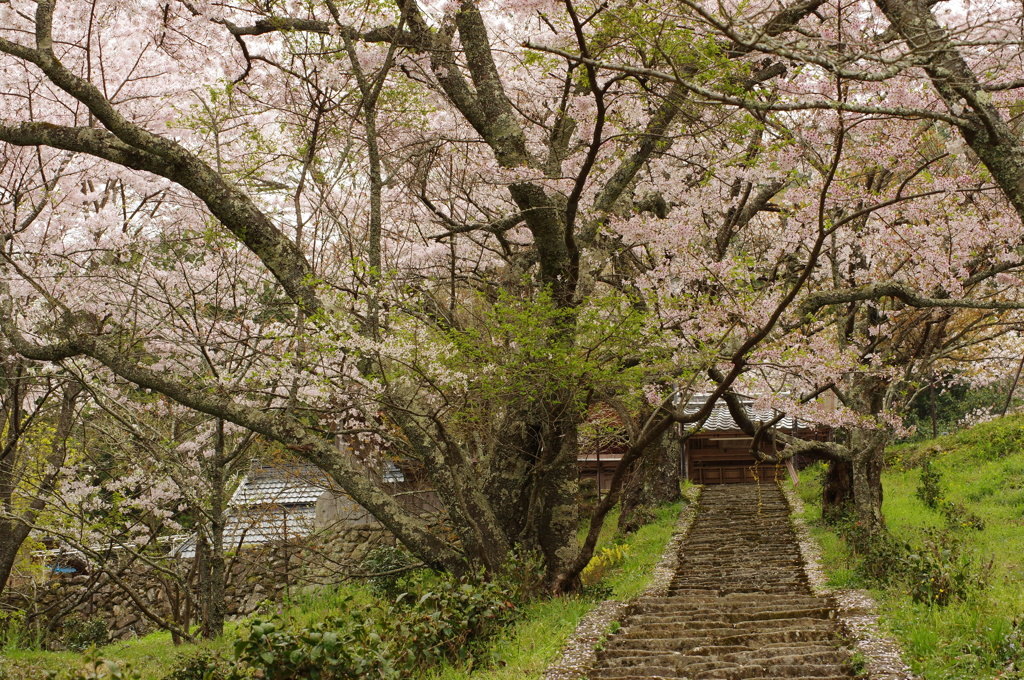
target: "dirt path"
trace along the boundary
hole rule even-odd
[[[788,506],[775,483],[707,486],[702,494],[699,513],[687,540],[681,546],[678,569],[666,596],[643,598],[630,606],[620,631],[609,636],[589,677],[595,680],[708,679],[737,680],[749,678],[823,680],[857,677],[850,663],[851,653],[841,640],[835,624],[832,601],[812,595],[802,569],[798,547],[788,519]]]

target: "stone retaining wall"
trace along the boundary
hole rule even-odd
[[[163,558],[154,562],[156,567],[139,562],[123,567],[117,575],[124,585],[100,571],[89,574],[54,575],[44,581],[23,581],[6,593],[0,609],[24,610],[31,622],[51,631],[50,640],[62,638],[62,630],[72,622],[99,619],[105,622],[111,641],[144,635],[159,627],[144,610],[168,620],[180,620],[187,600],[197,601],[195,570],[192,559]],[[359,571],[358,565],[369,550],[381,544],[394,545],[393,536],[379,525],[351,525],[328,533],[320,533],[304,538],[245,548],[229,558],[226,603],[229,616],[243,616],[253,613],[263,601],[277,602],[344,580],[351,573]],[[184,592],[183,583],[190,583],[190,592]]]

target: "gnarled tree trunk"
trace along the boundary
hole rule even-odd
[[[826,521],[831,522],[837,521],[851,511],[854,503],[853,472],[852,460],[830,460],[828,464],[823,482],[822,499],[822,516]]]
[[[636,461],[623,490],[621,501],[621,512],[618,524],[619,530],[623,532],[633,531],[652,520],[651,509],[656,506],[674,502],[680,498],[679,473],[676,439],[667,432],[649,451],[645,456]]]

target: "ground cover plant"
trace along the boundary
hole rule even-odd
[[[673,532],[682,504],[657,507],[654,521],[626,537],[615,535],[615,515],[602,531],[600,554],[620,554],[613,567],[602,560],[602,579],[579,595],[529,600],[516,593],[514,587],[528,581],[529,564],[522,563],[508,585],[452,583],[451,577],[426,572],[403,581],[404,594],[381,597],[380,586],[349,584],[302,595],[289,602],[267,605],[248,622],[228,625],[228,634],[221,639],[173,647],[166,631],[138,640],[112,644],[90,653],[92,668],[82,666],[82,653],[7,650],[0,674],[4,680],[27,680],[51,671],[63,680],[78,680],[107,672],[103,659],[113,662],[125,677],[162,678],[166,680],[216,680],[246,676],[247,672],[261,672],[263,677],[360,677],[412,677],[422,669],[431,680],[490,680],[539,677],[582,617],[604,597],[626,600],[641,593]],[[543,575],[534,562],[535,584],[542,585]],[[383,553],[372,558],[381,561],[397,561]]]
[[[836,587],[869,587],[879,600],[883,624],[901,641],[908,663],[926,680],[959,680],[963,678],[1024,678],[1024,653],[1021,643],[1024,614],[1024,556],[1020,549],[1024,539],[1024,416],[1006,416],[948,436],[892,447],[887,452],[888,465],[883,477],[888,538],[871,546],[855,546],[855,526],[841,522],[824,525],[815,502],[821,489],[819,468],[803,473],[800,490],[813,533],[820,543],[830,584]]]

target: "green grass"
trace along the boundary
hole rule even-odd
[[[945,527],[948,521],[940,511],[928,508],[915,494],[921,479],[920,464],[927,458],[940,475],[941,501],[959,504],[984,521],[984,530],[958,529],[974,559],[974,573],[981,576],[981,587],[944,607],[913,602],[906,584],[898,581],[884,588],[868,582],[857,573],[858,560],[831,528],[820,524],[820,477],[813,473],[805,475],[800,490],[806,506],[806,518],[822,548],[823,566],[833,587],[871,587],[880,605],[882,623],[900,640],[912,669],[926,680],[1024,678],[1024,652],[1019,652],[1024,634],[1014,622],[1024,622],[1024,416],[1002,418],[949,436],[892,448],[888,451],[889,465],[883,476],[884,499],[883,510],[890,532],[901,540],[919,544],[926,530]]]
[[[554,658],[582,618],[597,605],[598,599],[586,593],[582,596],[570,596],[535,602],[525,607],[522,615],[491,644],[493,663],[487,668],[442,667],[427,675],[432,680],[491,680],[537,678]],[[650,582],[652,572],[673,532],[683,503],[657,509],[655,521],[641,528],[625,541],[629,549],[621,563],[606,573],[600,584],[612,599],[625,600],[639,595]],[[120,642],[103,647],[99,656],[122,664],[127,662],[145,678],[160,679],[174,667],[176,657],[201,649],[224,652],[230,648],[235,624],[228,624],[227,635],[216,641],[173,647],[169,633],[157,632],[140,639]],[[307,626],[331,616],[344,616],[346,608],[369,604],[374,598],[363,585],[343,584],[314,594],[296,596],[279,607],[280,616],[299,626]],[[0,680],[37,680],[46,671],[62,671],[80,667],[83,654],[71,652],[50,652],[10,649],[0,659]],[[602,529],[598,546],[616,541],[617,510],[613,510]]]
[[[494,661],[489,668],[476,669],[445,666],[429,672],[426,677],[430,680],[513,680],[539,677],[561,648],[580,620],[595,606],[594,602],[578,597],[563,597],[547,601],[534,603],[526,607],[522,617],[505,631],[491,646],[494,651]]]
[[[224,653],[230,650],[233,632],[238,628],[238,623],[228,622],[225,627],[225,635],[217,640],[174,646],[169,633],[165,631],[154,632],[141,638],[116,642],[99,649],[102,658],[128,664],[145,678],[160,679],[175,666],[177,658],[202,649]],[[283,617],[303,627],[328,617],[343,615],[346,606],[367,604],[373,599],[365,588],[356,584],[344,584],[320,590],[314,595],[300,595],[281,605],[278,611]],[[66,671],[81,667],[82,652],[56,652],[6,648],[0,658],[0,680],[37,680],[44,671]]]
[[[184,644],[178,647],[173,646],[169,632],[158,631],[138,639],[121,641],[102,647],[100,653],[103,658],[116,661],[120,664],[127,662],[145,678],[160,678],[172,669],[176,656],[200,649],[208,649],[214,651],[226,651],[230,645],[230,634],[214,641],[205,641],[194,645]],[[53,652],[30,650],[5,650],[3,660],[0,664],[0,680],[38,680],[44,671],[62,671],[80,668],[83,656],[81,652]]]

